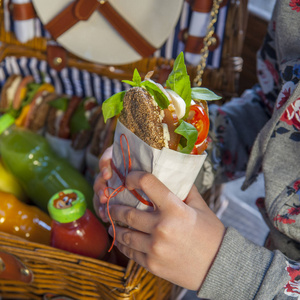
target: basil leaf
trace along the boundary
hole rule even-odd
[[[199,87],[195,87],[191,89],[191,96],[193,100],[205,100],[207,101],[218,100],[222,99],[222,97],[217,95],[212,91],[206,88]]]
[[[60,97],[62,98],[58,98],[53,100],[49,102],[49,105],[60,110],[64,111],[64,112],[66,111],[68,106],[68,102],[70,101],[69,98],[65,97]]]
[[[141,78],[139,73],[137,69],[135,69],[133,74],[133,78],[132,81],[126,80],[122,80],[122,82],[126,83],[134,87],[138,87],[141,86]]]
[[[196,128],[192,125],[191,124],[181,120],[180,123],[180,125],[176,128],[175,133],[182,135],[186,140],[186,146],[182,149],[180,151],[181,153],[190,154],[197,140],[198,136],[198,132]]]
[[[137,69],[135,68],[133,75],[133,82],[134,82],[138,85],[136,86],[140,86],[141,82],[141,78],[139,73]]]
[[[72,134],[75,133],[77,133],[83,130],[87,130],[91,128],[89,123],[88,120],[85,115],[84,102],[81,102],[77,108],[74,112],[70,120],[70,130]]]
[[[186,115],[188,114],[191,101],[191,84],[189,75],[187,73],[186,65],[185,65],[183,52],[181,52],[177,57],[174,62],[174,64],[172,72],[170,73],[168,78],[166,82],[166,87],[173,90],[175,92],[182,98],[183,98],[186,104]]]
[[[141,82],[141,86],[145,87],[149,93],[153,96],[155,100],[161,109],[167,109],[170,103],[168,99],[161,89],[154,83],[148,80]]]
[[[123,99],[126,92],[127,91],[122,91],[118,93],[113,95],[109,98],[104,101],[102,105],[102,111],[104,118],[105,123],[107,120],[108,119],[113,117],[117,115],[122,111],[123,107]]]
[[[126,80],[122,80],[122,82],[126,83],[133,87],[137,87],[138,86],[134,81]]]

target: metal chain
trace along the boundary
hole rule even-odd
[[[216,42],[215,38],[213,36],[215,30],[214,25],[216,23],[220,5],[223,0],[213,0],[212,11],[211,9],[210,18],[210,22],[207,29],[207,33],[203,41],[203,47],[200,52],[201,58],[196,70],[196,75],[193,81],[195,86],[201,86],[202,84],[202,78],[207,61],[207,58],[209,54],[209,47]]]

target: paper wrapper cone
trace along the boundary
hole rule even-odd
[[[145,171],[151,173],[157,177],[165,186],[182,200],[185,200],[204,162],[207,155],[205,152],[200,155],[183,154],[179,152],[165,148],[159,150],[151,147],[126,128],[122,123],[118,121],[115,132],[113,148],[113,162],[119,173],[126,176],[128,170],[124,170],[124,163],[122,150],[120,142],[120,137],[122,134],[126,136],[130,150],[131,168],[132,171]],[[121,204],[131,206],[141,210],[153,210],[152,206],[146,205],[139,201],[129,190],[125,189],[110,199],[110,205],[115,204]],[[123,184],[117,173],[113,170],[113,175],[108,184],[109,187],[116,189]],[[126,139],[122,136],[123,150],[127,168],[129,160],[128,149]],[[136,191],[149,203],[151,203],[149,199],[140,189]],[[111,194],[113,190],[109,189]]]

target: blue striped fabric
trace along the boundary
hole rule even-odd
[[[49,67],[46,61],[25,57],[17,58],[13,56],[7,56],[0,64],[0,90],[9,76],[12,74],[19,74],[23,76],[32,75],[37,83],[40,83],[44,81],[52,84],[58,94],[76,95],[80,97],[94,96],[100,104],[113,94],[128,89],[130,86],[116,79],[113,79],[83,70],[80,70],[76,68],[65,68],[60,71],[57,71]]]
[[[175,59],[182,50],[184,53],[184,43],[178,39],[178,35],[181,30],[188,29],[194,12],[192,11],[191,7],[188,2],[184,1],[182,11],[179,19],[176,26],[166,42],[165,42],[161,48],[157,50],[154,54],[155,57],[163,57],[169,59]],[[228,7],[231,1],[228,1],[228,5],[220,9],[220,13],[217,22],[215,26],[215,31],[220,39],[220,45],[217,49],[212,52],[210,52],[207,63],[207,66],[210,67],[218,68],[220,65],[222,53],[223,39],[226,20]],[[14,25],[10,14],[8,8],[8,4],[10,0],[3,0],[4,6],[5,22],[5,26],[6,30],[14,32]],[[36,18],[35,23],[35,37],[43,37],[50,38],[50,34],[45,30],[40,20]]]

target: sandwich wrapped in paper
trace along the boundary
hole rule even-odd
[[[101,108],[94,97],[81,98],[76,96],[60,95],[56,93],[53,85],[45,82],[37,83],[31,75],[24,76],[15,74],[9,77],[1,90],[0,99],[0,113],[4,112],[12,114],[16,119],[16,126],[24,127],[41,135],[45,136],[54,152],[59,156],[68,160],[71,165],[82,172],[86,167],[85,154],[94,134],[94,128],[98,128],[99,119],[103,118]]]
[[[174,67],[167,80],[165,87],[151,80],[151,73],[146,75],[145,80],[141,80],[139,73],[135,70],[132,81],[125,81],[133,87],[127,91],[121,92],[112,96],[103,103],[103,112],[105,120],[119,114],[119,117],[114,138],[112,163],[113,175],[108,184],[110,193],[115,195],[109,199],[110,204],[120,204],[129,205],[142,210],[152,210],[152,204],[143,192],[139,190],[133,192],[126,189],[120,189],[128,172],[134,170],[150,172],[166,185],[169,189],[181,199],[185,200],[201,168],[206,157],[207,136],[209,129],[208,109],[206,101],[220,99],[217,95],[205,88],[192,88],[184,61],[183,53],[181,53],[174,62]]]
[[[82,172],[85,168],[85,156],[86,150],[92,138],[93,131],[98,119],[101,115],[101,108],[97,103],[94,97],[81,98],[76,96],[71,97],[67,96],[62,96],[57,98],[49,103],[50,108],[47,120],[47,130],[45,136],[53,150],[60,156],[68,160],[74,168]]]

